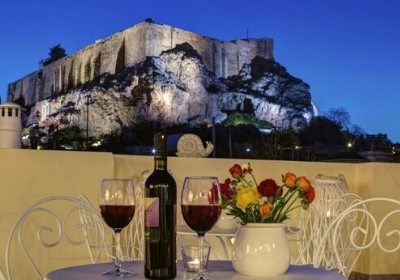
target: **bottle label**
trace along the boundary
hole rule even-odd
[[[155,197],[151,198],[146,198],[145,213],[145,227],[149,227],[154,228],[159,227],[159,198]]]

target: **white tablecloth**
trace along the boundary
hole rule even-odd
[[[209,261],[207,271],[208,276],[215,280],[242,280],[259,279],[304,280],[310,280],[314,279],[319,280],[345,280],[344,276],[335,272],[322,269],[317,269],[310,266],[291,265],[286,273],[280,276],[268,277],[253,277],[237,274],[233,268],[230,261]],[[102,272],[111,269],[114,265],[111,263],[102,263],[71,267],[57,270],[49,273],[45,278],[45,280],[70,280],[74,279],[85,280],[94,280],[109,279],[102,276]],[[138,261],[136,262],[127,262],[123,263],[123,268],[134,272],[136,274],[131,278],[126,279],[145,280],[143,262]],[[196,274],[184,272],[182,262],[178,260],[177,271],[177,279],[187,280]]]

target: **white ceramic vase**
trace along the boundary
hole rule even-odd
[[[239,223],[239,219],[233,216],[226,214],[227,210],[222,210],[221,213],[220,217],[215,227],[221,229],[236,229]]]
[[[276,223],[249,223],[244,226],[240,226],[236,234],[232,250],[232,263],[235,270],[240,274],[252,276],[272,276],[281,275],[285,273],[289,267],[290,263],[290,257],[289,246],[285,230],[284,229],[284,224]]]

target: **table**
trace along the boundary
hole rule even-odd
[[[233,268],[230,261],[222,261],[212,260],[214,261],[209,261],[206,274],[215,280],[240,280],[263,279],[286,280],[310,280],[314,279],[319,280],[345,280],[346,278],[342,275],[336,272],[312,267],[307,265],[291,265],[286,273],[280,276],[268,277],[254,277],[237,274]],[[100,275],[105,271],[113,267],[113,263],[102,263],[100,264],[91,264],[87,265],[70,267],[57,270],[49,273],[45,278],[45,280],[69,280],[73,279],[86,280],[93,280],[110,279]],[[136,273],[132,278],[127,278],[127,279],[138,280],[145,280],[143,262],[141,261],[136,261],[134,262],[124,262],[123,267]],[[184,272],[182,261],[178,261],[177,268],[177,275],[176,279],[188,280],[196,274],[192,273]]]
[[[228,229],[224,229],[216,227],[214,227],[206,233],[206,236],[212,236],[217,238],[220,242],[222,246],[224,254],[224,259],[229,261],[230,257],[230,256],[228,252],[228,247],[231,248],[232,244],[230,240],[235,236],[237,229],[238,228]],[[181,225],[177,225],[177,235],[181,235],[183,237],[186,235],[197,235],[197,233],[190,228],[190,227],[185,224]],[[179,246],[183,245],[184,241],[180,238],[179,239]],[[220,260],[220,258],[216,252],[214,252],[217,256]]]

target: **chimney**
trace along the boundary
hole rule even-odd
[[[7,102],[0,105],[0,148],[8,148],[21,149],[21,140],[22,136],[21,134],[22,130],[21,119],[21,112],[23,109],[17,104],[11,102]]]

